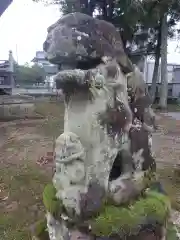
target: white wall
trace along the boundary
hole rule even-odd
[[[147,66],[144,69],[145,72],[144,73],[146,83],[152,83],[152,80],[154,68],[154,62],[151,61],[147,61],[145,65]],[[167,67],[168,75],[168,82],[170,83],[172,82],[174,77],[174,73],[173,68],[180,67],[180,65],[178,65],[168,64],[168,69]],[[159,69],[159,74],[158,81],[160,84],[161,80],[161,75],[160,66]]]

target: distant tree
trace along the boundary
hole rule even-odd
[[[29,84],[40,83],[44,82],[46,74],[43,68],[37,65],[34,65],[31,67],[28,65],[27,64],[23,65],[19,65],[16,63],[14,67],[14,71],[16,84]]]
[[[149,0],[144,0],[144,3],[151,4],[152,4],[154,13],[150,20],[155,20],[154,30],[156,27],[156,37],[154,42],[156,43],[155,52],[155,64],[152,82],[151,96],[152,94],[153,99],[155,98],[156,86],[156,84],[158,77],[159,61],[161,57],[161,87],[160,96],[159,107],[162,108],[166,108],[167,106],[168,87],[167,64],[167,50],[168,38],[172,38],[179,32],[176,32],[174,27],[175,27],[180,19],[180,1],[178,0],[162,0],[164,1],[155,0],[150,2]]]
[[[168,87],[168,83],[167,66],[167,50],[168,40],[167,42],[168,34],[168,30],[167,17],[167,13],[165,13],[162,19],[161,32],[161,87],[160,96],[159,107],[162,109],[166,109],[167,107]]]
[[[165,53],[167,50],[167,42],[168,38],[173,38],[176,33],[174,28],[180,19],[180,0],[32,0],[36,2],[43,2],[49,4],[58,4],[62,13],[64,14],[74,12],[80,12],[85,13],[100,19],[103,19],[110,22],[115,25],[117,29],[120,32],[126,53],[131,57],[135,49],[137,56],[152,55],[155,59],[155,64],[152,81],[151,93],[153,100],[155,99],[156,85],[158,77],[160,59],[163,64],[167,65],[167,57]],[[165,97],[167,90],[167,71],[165,72],[168,66],[163,66],[161,67],[162,74],[161,97],[160,105],[166,105]],[[165,15],[166,17],[166,28],[165,25]]]

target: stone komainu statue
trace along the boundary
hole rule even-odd
[[[113,25],[105,21],[98,20],[81,13],[72,13],[63,17],[48,29],[48,34],[44,45],[44,49],[50,62],[58,65],[61,70],[55,77],[57,89],[63,89],[65,100],[64,133],[57,138],[55,151],[56,155],[55,163],[56,169],[53,179],[53,183],[46,186],[43,195],[44,203],[47,211],[46,224],[48,231],[46,235],[50,240],[85,239],[146,239],[164,239],[165,233],[165,226],[168,219],[170,207],[168,199],[158,183],[155,172],[156,164],[151,152],[151,134],[154,128],[154,115],[151,109],[151,103],[142,74],[137,67],[133,65],[124,52],[120,36]],[[44,234],[39,230],[39,237]]]

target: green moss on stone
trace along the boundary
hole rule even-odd
[[[62,211],[62,203],[58,198],[57,200],[56,194],[56,190],[54,186],[52,185],[54,184],[47,184],[45,188],[43,194],[43,202],[45,207],[48,212],[49,212],[54,216],[55,216]]]
[[[144,180],[143,181],[144,185],[146,188],[150,187],[152,183],[157,181],[157,176],[155,172],[151,170],[147,170],[149,171],[145,172],[144,176]]]
[[[148,190],[146,194],[147,198],[151,199],[151,198],[159,200],[156,202],[161,202],[162,206],[163,204],[164,210],[165,212],[169,212],[171,208],[170,199],[168,196],[161,193],[157,192],[153,190]]]
[[[47,229],[47,223],[46,219],[42,219],[44,220],[38,221],[35,225],[34,234],[37,239],[42,240],[49,240],[49,235]]]
[[[159,193],[153,192],[151,191],[147,193],[145,198],[140,199],[133,204],[126,207],[119,207],[115,206],[107,205],[102,213],[100,213],[98,217],[92,220],[91,225],[93,234],[97,236],[108,236],[116,234],[121,235],[119,236],[126,235],[130,235],[136,233],[139,227],[143,222],[149,218],[153,219],[158,221],[158,222],[163,224],[167,217],[169,213],[169,201],[168,197]]]
[[[36,235],[38,236],[47,229],[47,223],[46,219],[39,221],[36,223],[35,230]]]

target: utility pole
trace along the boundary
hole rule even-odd
[[[18,48],[16,43],[16,59],[18,65]]]
[[[13,55],[11,49],[9,52],[9,71],[10,77],[11,91],[11,95],[12,93],[12,89],[13,89],[15,85],[14,78],[14,60]]]

